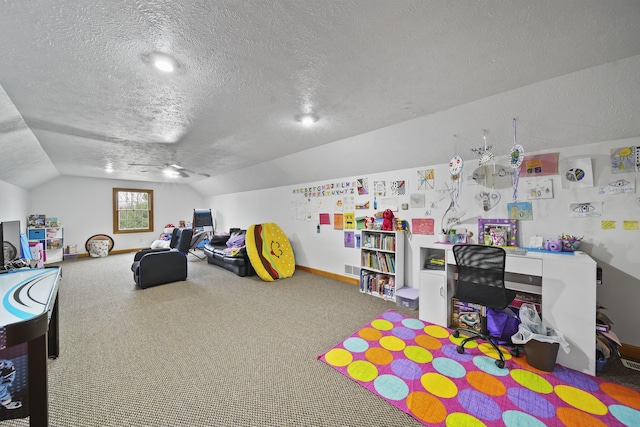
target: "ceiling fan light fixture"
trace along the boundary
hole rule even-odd
[[[179,67],[179,63],[174,58],[167,54],[159,52],[154,52],[150,54],[150,61],[153,65],[157,69],[166,73],[172,73],[176,71]]]
[[[319,118],[316,116],[312,114],[303,114],[296,117],[297,121],[299,121],[302,125],[306,127],[310,127],[311,126],[317,122]]]
[[[180,173],[176,170],[172,168],[167,168],[163,170],[164,175],[171,178],[176,178],[180,176]]]

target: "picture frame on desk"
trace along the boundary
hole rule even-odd
[[[496,219],[480,218],[478,221],[478,244],[492,244],[489,234],[493,230],[504,230],[506,234],[505,238],[506,246],[511,246],[518,247],[518,227],[517,220],[513,219]]]

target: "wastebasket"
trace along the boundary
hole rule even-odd
[[[546,327],[542,325],[542,321],[538,313],[534,304],[524,303],[520,308],[519,315],[521,322],[516,333],[511,338],[512,343],[524,346],[524,350],[528,364],[537,369],[547,372],[552,372],[555,366],[558,350],[561,345],[565,353],[569,353],[569,345],[561,332],[555,329]]]
[[[560,344],[558,342],[552,343],[538,341],[534,338],[524,344],[524,350],[526,357],[527,363],[531,366],[542,371],[549,372],[553,371],[556,363],[557,355]]]

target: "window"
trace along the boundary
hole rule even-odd
[[[113,188],[113,215],[114,233],[153,232],[153,190],[128,189],[118,188]]]

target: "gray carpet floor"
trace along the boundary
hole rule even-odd
[[[300,271],[291,278],[269,283],[255,276],[242,278],[190,255],[188,280],[141,290],[134,285],[130,265],[134,254],[122,254],[99,258],[85,258],[61,263],[63,276],[59,292],[61,353],[59,359],[49,361],[49,379],[50,425],[59,427],[162,426],[423,426],[417,421],[317,360],[319,356],[389,308],[417,318],[418,312],[401,308],[390,302],[359,293],[356,286]],[[640,372],[624,368],[626,385],[639,387]],[[27,426],[29,419],[0,421],[0,426]]]

